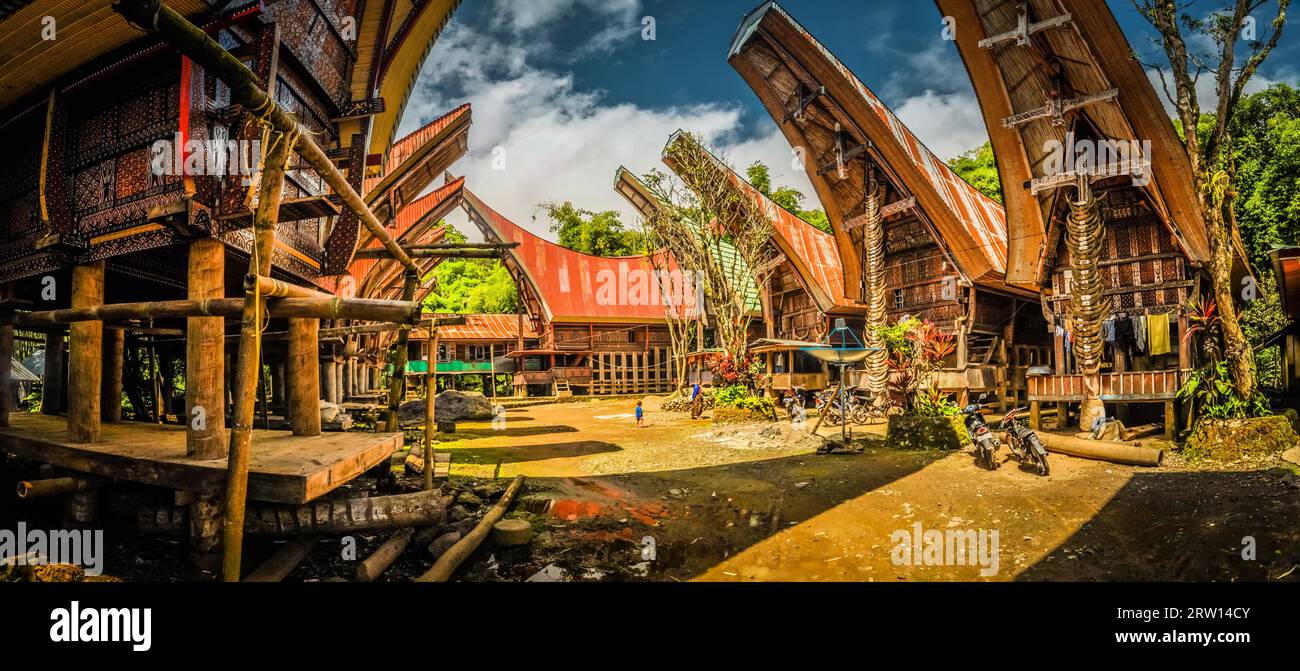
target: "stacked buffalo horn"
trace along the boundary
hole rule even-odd
[[[889,375],[885,345],[881,330],[886,324],[887,315],[886,308],[884,225],[880,216],[880,198],[881,190],[873,179],[869,185],[865,199],[863,253],[865,261],[864,276],[867,306],[867,326],[864,339],[865,347],[879,349],[868,354],[866,359],[867,387],[870,393],[877,395],[885,393]]]
[[[1099,372],[1104,346],[1101,334],[1101,323],[1111,310],[1111,299],[1104,295],[1104,284],[1099,266],[1105,235],[1105,225],[1100,212],[1100,204],[1085,181],[1079,185],[1077,199],[1070,204],[1071,210],[1067,225],[1067,241],[1071,262],[1070,316],[1073,326],[1073,350],[1080,373],[1091,375]]]

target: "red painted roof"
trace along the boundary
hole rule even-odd
[[[386,173],[390,174],[395,171],[426,142],[435,137],[459,118],[470,110],[470,103],[465,103],[396,141],[390,150],[387,163]]]
[[[968,241],[945,241],[949,246],[958,245],[977,248],[972,250],[985,256],[993,268],[1000,273],[1005,273],[1007,256],[1006,233],[1006,215],[1003,207],[960,178],[947,164],[934,155],[855,74],[777,4],[771,3],[755,11],[747,21],[760,18],[764,15],[778,16],[790,25],[835,68],[847,83],[856,91],[871,110],[889,129],[895,142],[900,146],[946,204],[953,218],[960,223],[969,237]],[[740,35],[732,48],[734,54],[750,35]],[[886,138],[871,138],[879,144]]]
[[[518,337],[518,316],[514,314],[465,314],[466,323],[458,325],[447,325],[438,327],[439,340],[452,341],[456,340],[475,341],[487,340],[516,341]],[[538,335],[533,326],[531,318],[524,316],[524,339],[537,339]],[[412,328],[411,337],[418,339],[428,339],[427,330],[423,328]]]
[[[471,217],[489,239],[505,242],[518,242],[519,246],[509,251],[507,259],[519,268],[542,303],[547,321],[644,323],[665,321],[665,309],[659,292],[652,289],[654,267],[647,256],[603,257],[579,253],[537,236],[518,226],[487,206],[469,190],[464,189],[464,200]]]

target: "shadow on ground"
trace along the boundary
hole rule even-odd
[[[1016,578],[1022,581],[1164,580],[1169,581],[1240,580],[1274,580],[1291,571],[1285,580],[1300,581],[1300,570],[1292,571],[1300,561],[1300,504],[1296,497],[1279,494],[1296,477],[1276,470],[1233,472],[1138,472],[1098,512],[1073,535]],[[1253,547],[1254,559],[1243,558],[1243,551]]]

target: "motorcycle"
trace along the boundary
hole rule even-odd
[[[805,407],[806,392],[806,388],[800,385],[796,385],[793,387],[784,391],[782,399],[782,404],[787,411],[792,421],[796,419],[796,415],[802,415],[802,412]]]
[[[993,433],[981,415],[980,410],[987,408],[987,404],[981,403],[987,396],[982,394],[976,403],[969,404],[960,411],[963,416],[963,421],[975,446],[977,462],[990,470],[996,470],[1000,465],[996,457],[998,442]]]
[[[1032,464],[1041,476],[1049,476],[1049,468],[1047,458],[1047,452],[1041,440],[1029,426],[1024,416],[1027,410],[1022,407],[1013,409],[1006,413],[999,424],[999,430],[1006,433],[1009,448],[1021,464]]]

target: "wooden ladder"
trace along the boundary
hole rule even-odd
[[[568,397],[573,395],[569,382],[566,380],[554,380],[554,386],[555,396],[560,397]]]

